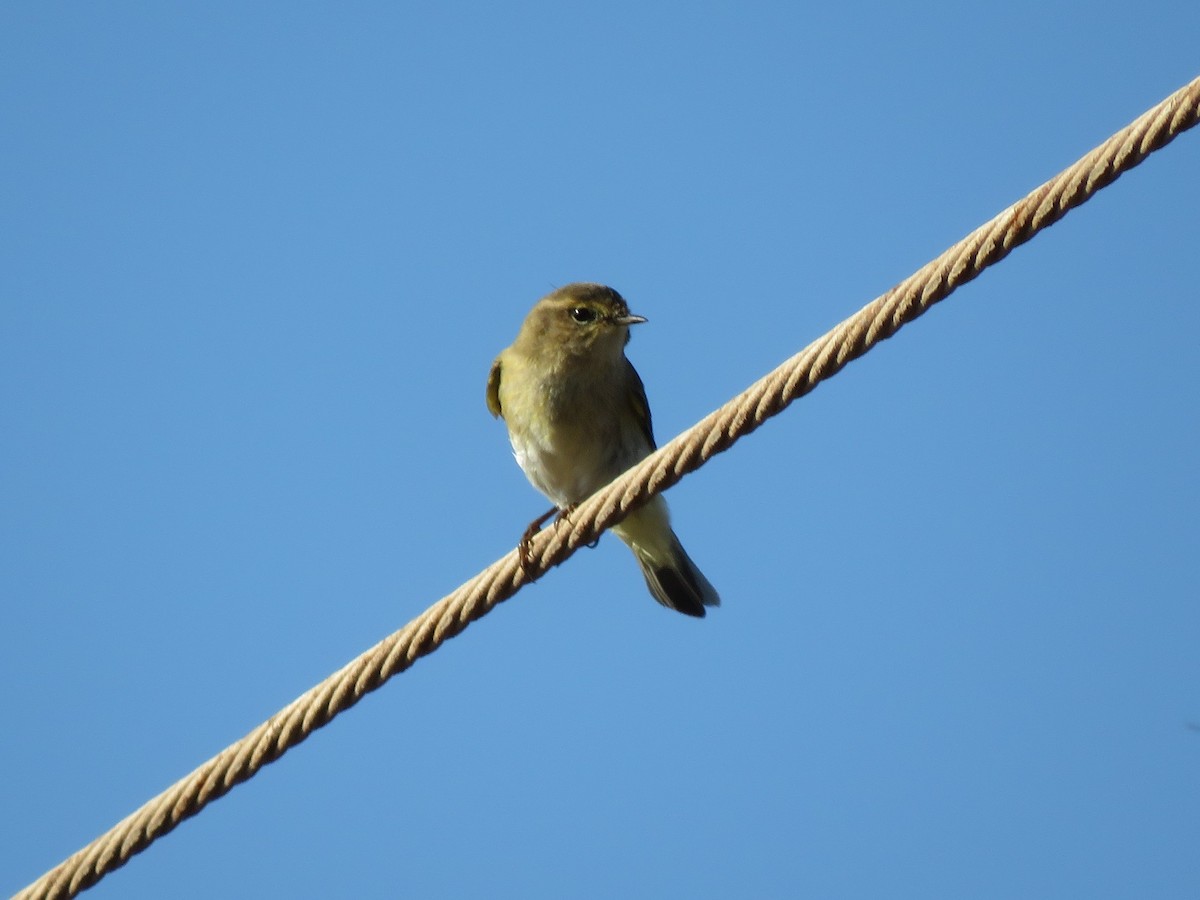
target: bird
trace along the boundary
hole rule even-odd
[[[486,400],[491,415],[504,420],[516,461],[534,487],[552,501],[554,508],[531,524],[522,541],[522,548],[547,518],[567,515],[577,504],[655,450],[651,416],[643,382],[625,354],[631,327],[648,321],[630,312],[627,302],[615,289],[598,283],[577,282],[557,289],[538,300],[526,317],[514,342],[495,358],[487,379]],[[690,558],[672,528],[666,500],[658,494],[611,529],[633,552],[652,597],[665,607],[696,618],[721,602],[717,591]]]

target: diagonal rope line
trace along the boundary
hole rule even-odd
[[[23,900],[72,897],[92,885],[330,721],[518,591],[524,584],[560,563],[654,494],[665,490],[878,344],[1050,225],[1200,120],[1200,77],[1161,102],[1078,161],[952,247],[581,504],[566,525],[548,528],[533,540],[529,575],[523,573],[514,550],[312,689],[17,894]]]

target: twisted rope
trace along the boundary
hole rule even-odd
[[[894,287],[580,505],[569,521],[540,533],[533,541],[528,576],[521,568],[514,550],[406,625],[312,689],[16,895],[23,900],[72,897],[92,885],[330,721],[518,591],[525,584],[561,562],[652,495],[670,487],[883,340],[1044,229],[1200,120],[1200,82],[1199,78],[1173,94],[1077,162]]]

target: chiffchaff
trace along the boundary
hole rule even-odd
[[[630,326],[647,320],[631,314],[625,301],[615,290],[599,284],[577,283],[560,288],[541,299],[528,314],[514,343],[496,358],[487,382],[487,405],[492,414],[504,418],[516,460],[534,486],[554,503],[561,515],[656,449],[643,382],[624,353]],[[664,606],[695,617],[704,617],[706,606],[719,606],[719,595],[689,557],[671,528],[666,501],[658,494],[611,529],[633,551],[653,597]],[[531,534],[554,510],[527,531]]]

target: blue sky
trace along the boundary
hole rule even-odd
[[[524,480],[483,400],[488,367],[539,295],[572,279],[610,282],[649,320],[630,344],[664,442],[1195,76],[1200,5],[1178,1],[1102,16],[1091,2],[1000,4],[661,4],[5,4],[0,16],[0,672],[9,689],[0,745],[0,891],[19,889],[508,550],[544,502]],[[251,896],[1194,897],[1200,880],[1200,620],[1195,571],[1200,542],[1197,255],[1200,135],[1189,134],[669,493],[678,532],[725,602],[702,623],[669,613],[648,598],[631,556],[612,536],[572,559],[93,888],[94,898]]]

